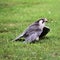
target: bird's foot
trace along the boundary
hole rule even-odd
[[[37,36],[36,41],[39,41],[39,37],[38,38]]]

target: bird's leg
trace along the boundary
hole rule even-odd
[[[39,37],[38,38],[37,36],[36,41],[39,41]]]
[[[27,42],[25,41],[22,42],[25,44],[27,44]]]

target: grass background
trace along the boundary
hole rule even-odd
[[[0,60],[60,60],[60,0],[0,0]],[[42,18],[43,18],[43,17],[48,19],[48,21],[49,21],[46,25],[50,27],[50,31],[47,35],[46,37],[48,37],[41,40],[40,41],[33,44],[24,44],[21,42],[11,42],[12,40],[13,39],[21,33],[22,33],[27,26],[36,21],[38,20],[36,19]]]

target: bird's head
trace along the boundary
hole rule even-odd
[[[47,22],[47,19],[46,18],[42,18],[42,20],[41,18],[39,22],[42,24]]]
[[[46,18],[42,18],[35,22],[36,26],[37,24],[41,30],[45,27],[45,22],[46,24],[47,20]]]
[[[39,25],[44,24],[48,21],[47,20],[46,18],[43,18],[39,20]]]
[[[41,20],[40,18],[39,25],[42,29],[43,28],[45,27],[45,22],[46,24],[47,20],[46,18],[42,18]]]

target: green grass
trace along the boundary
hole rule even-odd
[[[0,60],[60,60],[60,6],[59,8],[60,4],[60,0],[0,0]],[[26,27],[37,20],[37,19],[42,18],[44,17],[48,19],[48,23],[46,25],[50,27],[50,31],[47,35],[46,38],[43,39],[38,42],[30,44],[24,44],[21,42],[12,42],[13,39],[21,33],[23,32]]]

